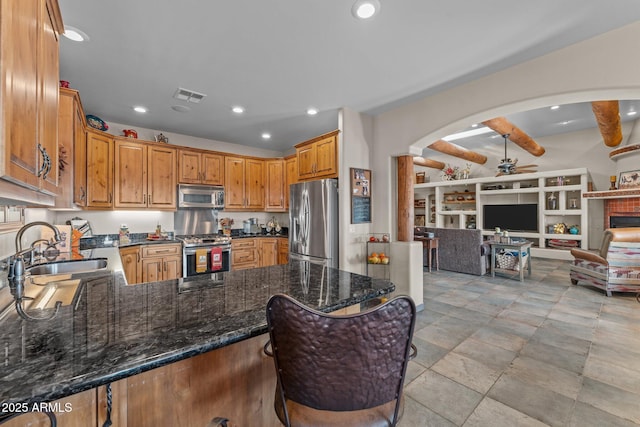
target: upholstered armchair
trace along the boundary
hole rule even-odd
[[[607,296],[611,296],[613,292],[640,292],[640,228],[615,228],[605,230],[600,252],[596,253],[574,248],[571,253],[575,259],[570,268],[571,283],[575,285],[579,283],[596,287],[605,290]]]

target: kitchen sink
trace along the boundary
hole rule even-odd
[[[41,275],[65,274],[96,271],[106,269],[107,265],[107,258],[95,258],[93,259],[60,261],[36,265],[26,268],[26,272],[31,274],[32,276]]]

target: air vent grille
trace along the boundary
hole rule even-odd
[[[183,88],[178,88],[176,92],[174,93],[173,97],[177,99],[193,103],[198,103],[204,99],[207,95],[198,92]]]

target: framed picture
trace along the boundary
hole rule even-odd
[[[371,171],[364,169],[350,168],[351,194],[351,224],[367,223],[371,223]]]
[[[640,188],[640,170],[635,170],[633,171],[621,172],[619,177],[618,184],[618,189],[631,189]]]
[[[425,226],[425,215],[415,215],[415,226]]]

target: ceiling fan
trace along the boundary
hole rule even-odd
[[[509,175],[513,174],[530,173],[535,172],[534,168],[538,166],[534,164],[517,166],[518,159],[516,158],[513,160],[507,157],[507,140],[510,134],[503,134],[502,136],[504,139],[504,148],[505,152],[504,157],[501,162],[497,167],[497,172],[496,176]]]

